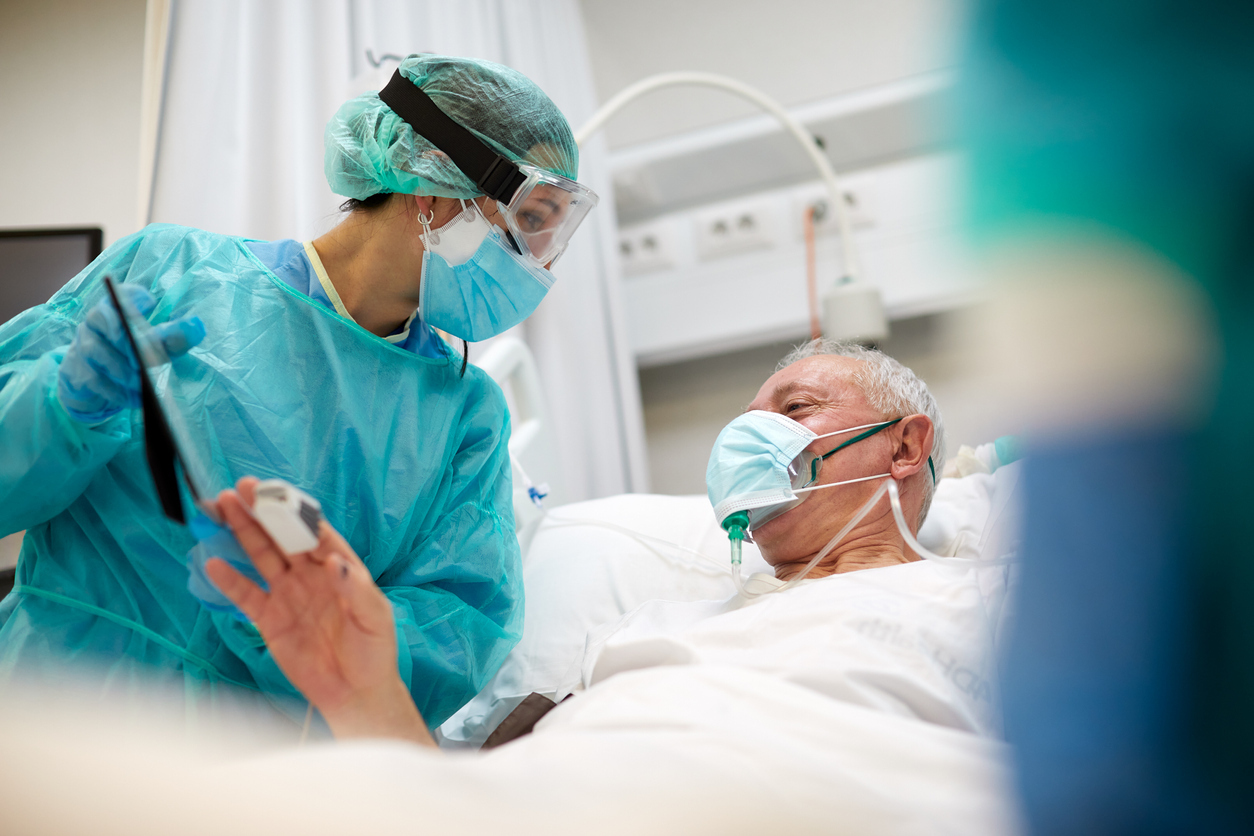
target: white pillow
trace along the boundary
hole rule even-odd
[[[726,599],[733,594],[727,537],[717,524],[706,496],[623,495],[558,507],[529,529],[523,565],[526,605],[523,638],[488,685],[438,730],[437,737],[445,748],[478,748],[496,726],[528,695],[534,692],[554,696],[559,686],[582,660],[588,633],[651,600],[689,601]],[[941,480],[919,538],[923,545],[941,555],[975,557],[1005,479],[995,474],[978,474]],[[772,571],[755,546],[745,543],[743,574]]]
[[[976,473],[959,478],[943,478],[938,484],[931,508],[916,536],[923,546],[940,555],[971,558],[990,558],[1000,556],[988,553],[986,547],[994,544],[990,541],[1011,519],[1013,493],[1020,467],[1017,463],[1000,468],[994,474]]]
[[[579,665],[588,632],[648,601],[657,599],[683,601],[728,598],[733,592],[727,538],[718,525],[706,497],[626,494],[563,506],[549,512],[529,534],[523,561],[525,612],[523,637],[490,684],[440,728],[445,747],[477,747],[526,695],[536,692],[552,696],[572,665]],[[745,573],[770,570],[754,546],[746,542],[743,557]]]

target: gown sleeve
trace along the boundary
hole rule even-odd
[[[428,518],[434,522],[416,549],[398,558],[375,578],[393,607],[397,633],[399,672],[429,728],[436,728],[468,701],[490,680],[521,636],[523,610],[520,553],[513,520],[511,475],[507,444],[509,433],[508,415],[500,391],[491,383],[487,397],[472,398],[458,425],[461,434],[439,490]],[[227,648],[246,664],[262,692],[300,696],[276,665],[254,627],[226,613],[212,615]],[[370,567],[370,557],[361,555]]]
[[[130,412],[125,410],[98,425],[86,425],[70,417],[56,396],[59,366],[74,337],[78,325],[105,293],[102,277],[107,274],[125,280],[141,232],[115,243],[49,300],[0,325],[0,471],[0,536],[43,523],[68,507],[131,436]]]

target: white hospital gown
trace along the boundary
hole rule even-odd
[[[1000,725],[994,699],[985,602],[974,584],[971,571],[918,560],[908,564],[850,572],[802,583],[792,589],[747,600],[739,597],[719,602],[649,602],[591,635],[577,678],[573,672],[560,693],[588,688],[623,672],[661,666],[712,665],[745,668],[774,676],[836,700],[979,734],[997,735]]]

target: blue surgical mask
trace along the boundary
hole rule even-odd
[[[537,307],[554,281],[550,271],[529,264],[503,238],[500,230],[486,220],[476,204],[463,202],[463,211],[439,230],[432,230],[425,221],[422,237],[425,249],[419,300],[419,315],[427,324],[472,343],[496,336],[526,319]]]
[[[889,472],[811,487],[825,458],[848,445],[864,439],[902,420],[896,419],[818,435],[803,425],[781,414],[755,409],[743,414],[726,426],[715,442],[707,469],[707,492],[720,525],[731,515],[740,511],[748,512],[750,531],[797,506],[814,490],[887,477]],[[860,431],[864,431],[821,456],[805,451],[817,439]]]

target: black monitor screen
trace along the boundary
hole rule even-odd
[[[102,230],[98,228],[75,229],[32,229],[0,230],[0,323],[7,321],[28,308],[44,303],[56,292],[100,254],[102,246]]]

